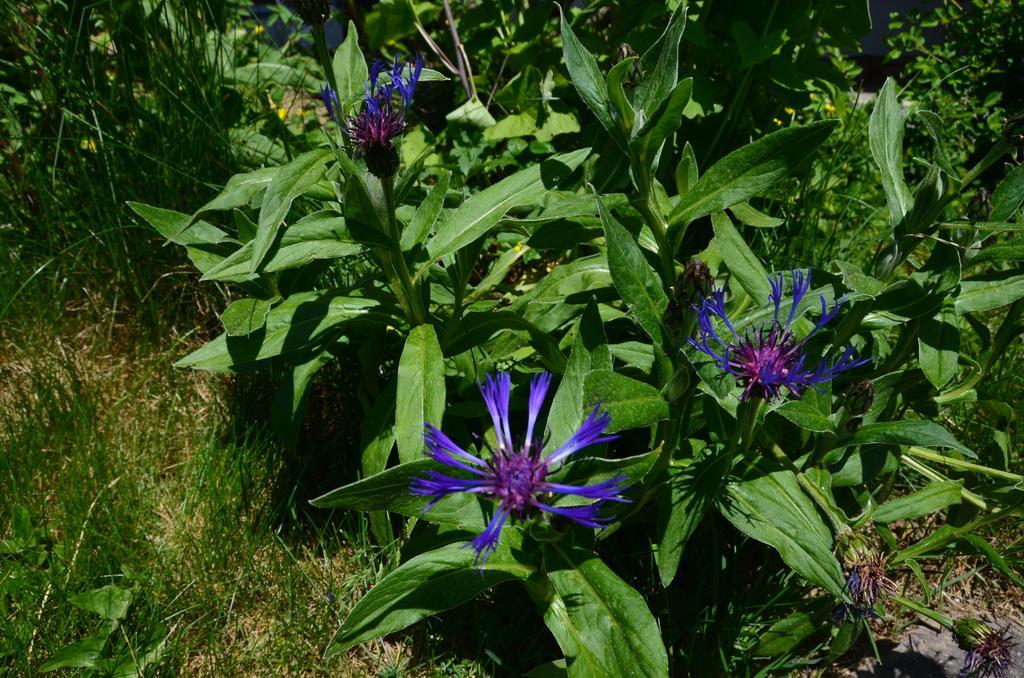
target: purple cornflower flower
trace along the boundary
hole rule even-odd
[[[772,288],[770,299],[774,306],[774,316],[771,322],[741,336],[728,319],[725,309],[725,289],[714,289],[696,310],[700,339],[687,338],[690,344],[713,359],[722,370],[745,382],[745,388],[739,399],[745,400],[751,397],[771,400],[779,396],[784,386],[795,398],[800,398],[805,388],[812,387],[821,390],[818,385],[830,381],[839,373],[870,363],[870,358],[859,359],[854,347],[846,347],[837,361],[831,365],[825,357],[813,368],[806,366],[806,345],[809,339],[838,314],[842,299],[829,310],[825,298],[821,296],[821,315],[816,325],[808,335],[798,340],[791,329],[799,304],[810,288],[811,276],[796,269],[791,272],[793,285],[791,309],[784,322],[779,318],[785,280],[781,274],[776,278],[768,277]],[[724,338],[717,333],[712,324],[713,315],[721,320],[731,335]]]
[[[534,378],[531,383],[526,434],[517,448],[510,433],[509,408],[511,382],[509,373],[500,373],[494,377],[488,376],[480,388],[493,422],[498,449],[491,449],[487,460],[462,449],[441,431],[429,423],[425,424],[426,455],[439,463],[472,474],[471,478],[455,478],[433,470],[413,480],[410,490],[415,494],[434,498],[423,511],[428,510],[444,497],[457,492],[475,493],[497,500],[497,507],[487,527],[472,543],[478,558],[484,561],[497,546],[502,528],[510,517],[523,520],[540,511],[566,517],[584,526],[597,529],[604,526],[608,519],[598,514],[603,501],[628,502],[620,494],[625,488],[623,475],[595,485],[576,486],[550,482],[546,479],[549,473],[571,455],[587,447],[613,440],[616,436],[604,434],[611,417],[596,408],[569,440],[549,454],[543,454],[544,440],[535,427],[552,377],[546,371]],[[598,501],[587,505],[566,507],[552,505],[551,495],[572,495]]]
[[[966,618],[958,620],[954,626],[953,633],[958,644],[965,652],[965,661],[959,673],[959,678],[984,678],[990,676],[997,678],[1006,678],[1011,668],[1011,649],[1014,645],[1005,631],[997,631],[992,629],[978,619]]]
[[[423,68],[423,58],[419,54],[414,60],[404,61],[396,56],[389,71],[384,61],[377,60],[371,67],[366,85],[362,111],[342,120],[342,110],[337,94],[328,86],[323,89],[322,94],[330,117],[340,125],[354,147],[356,157],[364,157],[371,172],[380,177],[392,176],[398,168],[398,154],[393,142],[406,129],[406,115]],[[394,101],[396,94],[399,101]]]

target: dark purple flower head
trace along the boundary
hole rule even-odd
[[[342,127],[354,147],[356,157],[364,157],[371,172],[380,177],[392,176],[397,170],[399,158],[393,141],[403,133],[406,127],[406,114],[415,92],[416,85],[423,69],[423,58],[419,54],[414,60],[404,61],[396,57],[389,70],[385,62],[377,60],[371,67],[366,85],[362,111],[342,119],[343,112],[337,94],[328,86],[324,88],[322,95],[331,118]]]
[[[850,548],[846,560],[847,581],[845,586],[853,604],[840,604],[833,616],[839,622],[855,619],[863,619],[876,618],[875,607],[880,600],[895,594],[897,586],[887,575],[885,559],[867,547]]]
[[[808,386],[820,389],[819,384],[832,380],[837,374],[870,363],[870,358],[859,359],[853,347],[847,347],[835,363],[830,365],[824,357],[815,367],[807,366],[806,345],[809,339],[838,314],[841,300],[829,310],[825,297],[821,296],[821,315],[816,325],[808,335],[798,340],[791,329],[799,304],[810,288],[811,275],[794,269],[791,273],[793,283],[791,308],[787,317],[780,317],[784,285],[784,277],[768,278],[772,288],[770,299],[774,306],[774,316],[770,323],[740,335],[729,320],[725,310],[725,289],[714,289],[696,310],[700,339],[688,338],[690,344],[713,359],[721,369],[744,382],[745,387],[740,399],[744,400],[753,397],[770,400],[780,396],[783,386],[797,399]],[[729,332],[723,339],[714,328],[712,317],[717,317]]]
[[[997,678],[1009,678],[1011,666],[1011,650],[1014,645],[1005,630],[996,631],[978,619],[964,618],[957,621],[953,630],[954,637],[961,649],[965,650],[965,662],[959,673],[960,678],[984,678],[990,676]]]
[[[498,449],[490,449],[486,460],[461,448],[441,431],[429,423],[425,424],[426,455],[439,463],[471,474],[471,478],[457,478],[435,471],[414,479],[411,489],[414,494],[433,497],[425,512],[444,497],[457,492],[475,493],[496,500],[497,507],[486,529],[471,543],[479,558],[485,560],[496,547],[503,526],[510,517],[523,520],[542,511],[565,517],[589,528],[602,528],[608,520],[598,514],[603,501],[628,501],[619,494],[625,489],[624,476],[593,485],[579,486],[554,483],[547,480],[549,473],[571,455],[587,447],[613,440],[617,437],[604,434],[611,417],[595,409],[568,441],[548,454],[544,454],[544,439],[537,430],[537,423],[550,383],[550,375],[545,372],[535,377],[531,383],[526,434],[517,447],[512,437],[509,418],[511,382],[509,373],[500,373],[494,377],[488,376],[480,388],[491,417]],[[597,501],[589,505],[565,507],[553,505],[553,495],[572,495]]]

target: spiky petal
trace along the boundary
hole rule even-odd
[[[550,482],[547,478],[566,458],[590,446],[616,439],[604,432],[610,422],[608,415],[595,409],[574,435],[550,454],[544,454],[544,441],[535,431],[550,384],[550,374],[543,373],[535,377],[531,383],[526,434],[518,446],[512,438],[509,407],[512,380],[507,372],[486,378],[480,389],[491,418],[497,444],[486,459],[463,449],[437,428],[427,422],[425,435],[426,455],[435,461],[465,474],[462,479],[434,471],[413,479],[410,490],[415,494],[432,498],[427,511],[442,498],[455,493],[474,493],[496,501],[495,512],[486,528],[472,543],[478,559],[484,561],[497,546],[502,529],[509,519],[525,520],[544,512],[563,517],[590,528],[601,528],[609,519],[600,512],[605,501],[627,502],[621,494],[626,487],[624,477],[620,476],[604,482],[582,486]],[[593,502],[580,506],[556,506],[558,496],[574,496]]]
[[[782,313],[784,282],[782,275],[769,279],[771,290],[769,298],[775,308],[771,322],[741,334],[735,329],[725,310],[725,289],[715,289],[696,307],[699,337],[687,339],[693,347],[709,356],[722,370],[734,376],[744,384],[741,401],[752,397],[771,401],[780,396],[784,387],[794,398],[800,398],[806,388],[811,387],[821,390],[821,386],[841,373],[869,363],[871,358],[859,358],[853,347],[846,347],[833,364],[823,357],[814,367],[808,365],[806,348],[808,340],[838,314],[841,300],[830,309],[824,297],[820,297],[821,311],[818,321],[810,333],[798,340],[791,328],[796,316],[798,306],[810,288],[811,275],[795,269],[791,273],[792,284],[791,307],[785,318]],[[725,328],[724,337],[715,327],[716,320]]]

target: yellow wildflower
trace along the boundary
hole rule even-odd
[[[252,32],[254,36],[259,36],[265,33],[265,27],[261,24],[257,24],[254,28]]]
[[[87,151],[94,153],[97,151],[97,147],[96,142],[91,138],[83,139],[80,144],[80,148]]]
[[[282,122],[287,119],[288,113],[286,109],[280,106],[277,110],[277,114],[279,118]]]
[[[397,329],[392,325],[388,324],[386,327],[386,331],[397,332]]]
[[[836,107],[830,102],[826,102],[823,107],[826,113],[831,114],[836,113]]]
[[[784,108],[784,112],[788,115],[793,116],[791,115],[795,115],[796,111],[794,108],[788,106]]]
[[[515,250],[517,253],[522,252],[523,248],[522,242],[517,242],[515,246]]]
[[[777,118],[773,118],[773,120],[774,124],[778,126],[782,126],[784,122],[780,119],[776,117]]]

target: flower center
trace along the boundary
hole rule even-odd
[[[496,495],[506,509],[513,510],[522,515],[528,507],[537,487],[545,478],[547,471],[546,464],[541,460],[532,458],[529,454],[520,451],[504,455],[499,454],[495,459]]]

